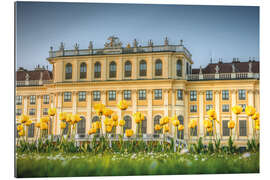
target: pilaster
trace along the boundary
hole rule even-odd
[[[236,105],[236,95],[237,91],[238,90],[234,89],[232,90],[231,91],[232,102],[231,107],[232,107]],[[238,122],[236,122],[236,116],[231,110],[231,115],[232,119],[236,124],[237,126]],[[232,131],[233,136],[237,135],[236,134],[236,129],[238,128],[236,125],[235,127]]]
[[[147,92],[147,99],[148,113],[147,117],[148,121],[147,122],[147,133],[152,134],[154,133],[154,119],[152,117],[152,95],[153,91],[152,89],[148,89]]]
[[[203,137],[204,135],[204,101],[203,96],[205,92],[201,90],[201,91],[198,92],[199,96],[199,130],[198,128],[199,132],[198,133],[200,137]]]
[[[91,91],[87,91],[86,94],[87,105],[86,110],[87,108],[86,127],[86,131],[87,133],[89,129],[90,129],[92,121],[92,112],[91,114],[92,110],[92,95]]]
[[[222,123],[220,117],[220,96],[219,98],[220,94],[220,90],[216,90],[214,91],[215,99],[215,109],[217,116],[217,120],[221,122],[220,123]],[[214,132],[218,135],[216,136],[220,136],[221,135],[220,130],[221,124],[219,126],[216,122],[215,127],[216,125],[216,132]]]
[[[137,112],[137,90],[133,89],[132,92],[132,101],[133,99],[132,104],[132,111],[133,113]],[[135,121],[132,120],[132,128],[135,133],[136,131],[136,125]]]

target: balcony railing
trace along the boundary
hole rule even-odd
[[[208,74],[188,74],[187,76],[187,80],[193,81],[204,80],[222,80],[239,79],[259,79],[259,73],[251,73],[245,72],[243,73],[226,73]]]
[[[38,86],[46,84],[50,84],[54,82],[51,80],[30,80],[28,81],[16,81],[16,85],[17,87],[22,86]]]

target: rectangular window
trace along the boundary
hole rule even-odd
[[[100,91],[93,91],[93,100],[96,101],[100,101]]]
[[[162,98],[162,90],[160,89],[155,89],[154,92],[154,96],[155,100],[163,99]]]
[[[43,111],[43,115],[48,115],[48,108],[44,108]]]
[[[30,104],[35,104],[36,102],[36,96],[30,96]]]
[[[22,103],[22,96],[16,96],[16,105],[21,105]]]
[[[127,100],[131,100],[131,90],[124,90],[124,99]]]
[[[212,100],[213,97],[212,92],[211,90],[207,90],[206,93],[206,100]]]
[[[197,101],[197,92],[195,91],[190,91],[190,101]]]
[[[228,124],[229,120],[223,120],[222,123],[222,132],[223,136],[230,136],[230,129],[228,128]]]
[[[16,109],[16,116],[20,116],[22,113],[22,109]]]
[[[29,111],[29,115],[35,115],[35,109],[30,109]]]
[[[229,90],[222,90],[222,100],[229,100]]]
[[[139,90],[139,100],[145,100],[146,98],[146,90]]]
[[[28,137],[30,138],[34,137],[34,123],[32,123],[28,128]]]
[[[71,102],[71,92],[64,92],[64,102]]]
[[[246,98],[246,91],[242,89],[238,91],[238,96],[239,100],[245,100]]]
[[[190,108],[190,112],[197,112],[197,105],[191,105]]]
[[[49,104],[49,95],[44,95],[43,98],[43,104]]]
[[[207,104],[206,107],[206,112],[210,110],[211,109],[213,109],[213,105],[211,104]]]
[[[223,104],[222,107],[222,112],[229,112],[229,104]]]
[[[177,99],[179,100],[183,100],[183,90],[178,89],[177,92]]]
[[[247,136],[247,127],[246,120],[239,120],[239,136]]]
[[[79,99],[79,101],[86,101],[86,92],[82,91],[78,93]]]
[[[242,107],[242,112],[245,112],[246,104],[240,104],[238,105]]]
[[[190,136],[197,136],[197,126],[194,127],[196,128],[190,128]]]
[[[112,100],[116,100],[116,91],[110,91],[108,92],[109,94],[109,100],[111,101]]]

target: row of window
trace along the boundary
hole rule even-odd
[[[49,98],[50,100],[49,96],[50,95],[43,95],[43,104],[49,104]],[[36,105],[36,96],[35,95],[31,95],[30,98],[30,104],[34,105],[35,103]],[[16,105],[21,105],[22,103],[22,96],[16,96]]]
[[[30,116],[36,115],[36,109],[32,108],[30,109],[29,110],[28,115],[32,115]],[[22,115],[22,109],[16,109],[16,116],[18,116]],[[42,114],[44,115],[48,115],[48,108],[43,108]]]
[[[142,77],[147,75],[147,64],[145,60],[141,60],[139,63],[139,75]],[[109,65],[109,77],[114,79],[117,75],[117,65],[113,60]],[[124,65],[124,76],[127,77],[131,77],[132,73],[132,63],[128,60],[127,60]],[[163,69],[162,65],[162,61],[158,58],[155,62],[155,76],[162,76],[162,69]],[[101,76],[101,63],[97,61],[94,65],[94,78],[100,78]],[[72,79],[72,65],[71,63],[67,63],[65,67],[65,79]],[[87,66],[84,62],[80,64],[80,79],[85,79],[87,76]],[[178,77],[182,77],[182,60],[177,60],[176,69],[176,73]],[[187,64],[187,73],[192,70],[190,65],[189,67],[187,62]]]
[[[222,112],[230,112],[230,105],[228,104],[222,104]],[[197,112],[197,105],[190,105],[190,112]],[[206,111],[211,110],[209,109],[213,109],[213,105],[211,104],[207,104],[206,107]],[[242,112],[245,112],[246,104],[239,104],[239,106],[241,106],[243,110]]]
[[[238,99],[241,100],[246,100],[246,90],[240,89],[242,90],[238,90]],[[206,99],[207,101],[211,100],[209,101],[213,100],[213,91],[211,90],[207,90],[206,93]],[[229,100],[229,90],[222,90],[222,100]],[[190,101],[197,101],[197,91],[190,91]]]

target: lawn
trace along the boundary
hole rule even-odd
[[[86,176],[112,176],[135,175],[148,175],[193,174],[205,174],[228,173],[259,173],[259,153],[229,154],[224,153],[202,154],[195,154],[182,150],[181,152],[171,153],[120,153],[92,154],[94,153],[63,153],[59,152],[49,153],[17,153],[16,155],[17,177],[53,177]]]

